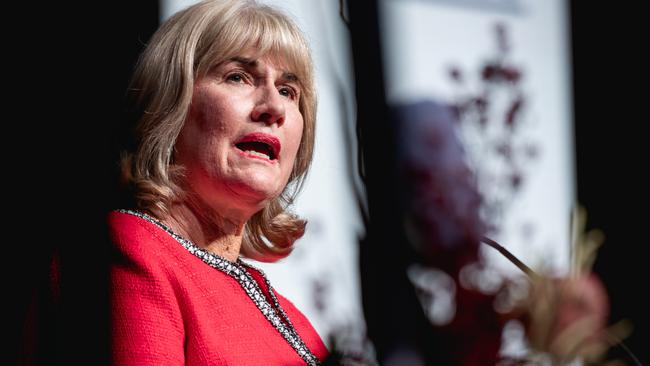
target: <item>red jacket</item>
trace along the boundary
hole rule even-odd
[[[126,213],[112,212],[108,218],[114,250],[112,255],[110,278],[112,353],[114,365],[212,365],[246,366],[301,365],[306,364],[275,328],[267,320],[235,279],[203,262],[192,254],[164,230],[146,220]],[[306,317],[288,300],[276,292],[280,305],[284,309],[299,335],[314,355],[323,361],[327,355],[326,347]],[[251,269],[251,273],[263,291],[268,294],[268,289],[260,274]]]

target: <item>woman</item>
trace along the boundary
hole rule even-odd
[[[306,222],[287,211],[309,168],[313,151],[316,103],[311,59],[306,42],[297,27],[281,12],[248,0],[204,1],[174,15],[157,30],[138,63],[131,86],[139,116],[136,148],[123,156],[122,165],[125,179],[131,186],[135,209],[113,211],[108,218],[116,253],[111,268],[111,316],[113,364],[121,365],[275,365],[320,364],[328,351],[306,317],[287,300],[275,292],[262,272],[241,260],[241,256],[269,262],[286,257],[303,234]]]

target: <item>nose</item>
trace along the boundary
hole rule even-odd
[[[276,124],[280,125],[283,124],[285,117],[285,101],[276,88],[275,85],[266,85],[259,88],[258,98],[251,116],[254,122],[262,122],[269,125]]]

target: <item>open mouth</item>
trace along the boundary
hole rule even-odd
[[[280,149],[280,141],[274,136],[269,134],[259,133],[253,133],[245,136],[234,144],[238,149],[253,156],[273,161],[277,159]]]

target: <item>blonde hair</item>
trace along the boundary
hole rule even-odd
[[[244,256],[261,261],[276,261],[287,256],[293,250],[293,243],[304,234],[306,222],[287,210],[302,186],[312,160],[314,141],[316,109],[316,97],[313,82],[313,66],[308,45],[298,27],[284,14],[268,6],[244,0],[203,1],[177,13],[160,26],[141,56],[134,72],[129,91],[134,97],[133,101],[139,118],[136,131],[137,146],[134,152],[124,153],[121,161],[123,180],[132,187],[136,206],[159,217],[169,213],[170,204],[184,199],[182,190],[177,183],[182,174],[182,168],[173,163],[174,145],[184,123],[191,102],[194,82],[205,75],[215,66],[241,54],[243,50],[254,49],[260,51],[257,56],[270,55],[282,60],[298,78],[301,90],[299,108],[304,120],[303,134],[289,181],[282,194],[253,216],[246,225],[241,251]]]

